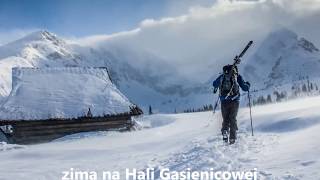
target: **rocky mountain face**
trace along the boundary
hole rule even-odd
[[[245,76],[249,81],[254,82],[257,89],[266,89],[280,85],[289,84],[293,82],[307,77],[312,78],[319,78],[320,60],[320,53],[318,48],[314,44],[302,37],[300,37],[295,33],[287,29],[282,29],[269,34],[267,38],[262,43],[254,54],[249,58],[243,71]]]

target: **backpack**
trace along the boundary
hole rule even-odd
[[[234,96],[239,94],[239,86],[236,80],[237,75],[233,73],[235,73],[232,69],[232,65],[227,65],[223,67],[223,73],[219,89],[220,89],[220,95],[223,96]],[[236,71],[237,69],[235,65]]]

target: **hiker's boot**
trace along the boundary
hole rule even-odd
[[[224,142],[228,143],[228,131],[227,130],[223,130],[222,132],[223,140]]]
[[[237,138],[236,131],[237,130],[231,130],[230,133],[229,142],[230,144],[234,144]]]
[[[230,145],[235,143],[236,140],[234,139],[229,139],[229,143]]]

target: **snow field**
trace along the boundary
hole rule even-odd
[[[28,146],[10,145],[2,144],[0,155],[0,178],[5,179],[14,179],[29,178],[41,180],[46,179],[61,179],[61,172],[73,168],[79,170],[98,171],[119,171],[124,174],[125,168],[136,168],[141,171],[153,167],[157,172],[162,168],[168,168],[173,171],[180,171],[190,168],[198,171],[212,169],[216,171],[222,170],[235,171],[243,171],[257,169],[260,179],[307,179],[316,180],[320,175],[319,171],[320,165],[318,158],[320,154],[319,138],[320,122],[316,119],[320,119],[319,104],[320,97],[314,97],[277,104],[253,107],[253,114],[255,137],[251,137],[248,108],[241,108],[238,115],[238,123],[239,127],[238,140],[235,145],[227,145],[222,142],[220,134],[221,122],[221,116],[219,112],[214,115],[210,112],[166,115],[161,114],[141,117],[137,119],[143,130],[122,133],[116,132],[100,132],[79,134],[63,138],[54,142],[43,144]],[[282,128],[288,124],[290,128]]]

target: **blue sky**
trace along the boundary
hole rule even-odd
[[[4,32],[19,29],[46,29],[57,34],[67,36],[86,36],[94,34],[109,34],[121,31],[133,29],[143,20],[147,18],[151,18],[158,19],[162,17],[179,15],[187,12],[190,6],[197,5],[207,5],[215,0],[201,0],[197,1],[191,0],[0,0],[0,31]]]

